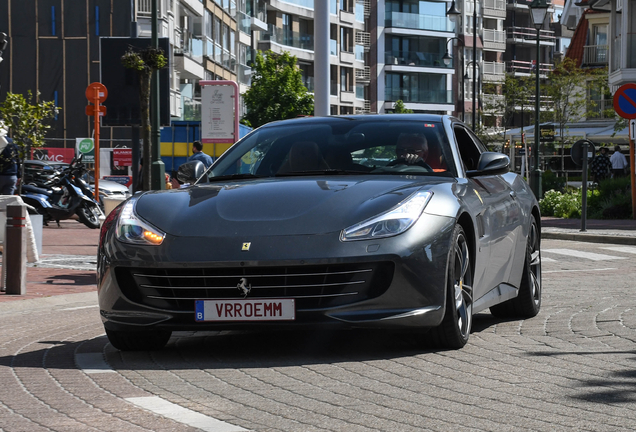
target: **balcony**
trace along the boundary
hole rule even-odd
[[[314,47],[314,39],[313,34],[309,34],[289,31],[281,28],[276,27],[269,23],[267,32],[262,33],[261,37],[262,37],[261,41],[269,41],[281,45],[306,50],[313,51]]]
[[[521,76],[528,76],[536,74],[536,61],[522,61],[515,60],[507,62],[507,71],[516,75]],[[554,68],[554,64],[544,63],[540,63],[540,69],[539,73],[541,78],[546,78],[548,73]]]
[[[315,87],[315,81],[313,76],[311,77],[302,77],[302,81],[304,86],[307,88],[308,92],[313,93],[314,93]]]
[[[355,71],[355,78],[357,83],[369,83],[370,81],[370,67],[367,66],[363,68],[365,69],[360,69],[356,68]]]
[[[386,12],[385,26],[388,28],[398,28],[422,30],[427,30],[447,32],[455,32],[455,24],[445,17],[434,15],[417,14],[398,12]]]
[[[501,62],[491,62],[483,61],[483,78],[484,82],[502,82],[505,80],[505,76],[506,70],[505,63]]]
[[[609,45],[590,45],[584,47],[583,65],[608,65],[609,57]]]
[[[340,10],[339,13],[340,20],[342,24],[347,24],[352,25],[355,21],[355,13],[349,12],[344,10]]]
[[[341,49],[340,54],[340,62],[344,63],[353,64],[355,59],[355,52],[345,51]]]
[[[505,0],[484,0],[484,9],[483,13],[484,17],[489,18],[506,18],[506,4]]]
[[[505,31],[496,30],[492,29],[483,29],[483,39],[484,49],[489,50],[494,50],[504,52],[506,49],[506,35]]]
[[[353,103],[355,99],[355,93],[352,91],[341,91],[340,94],[340,101],[344,103]]]
[[[514,43],[531,44],[536,45],[537,36],[537,32],[535,28],[527,27],[520,27],[514,26],[508,28],[507,37],[507,43]],[[540,45],[549,46],[556,46],[556,41],[555,32],[550,30],[540,30]]]
[[[415,51],[385,51],[385,65],[404,65],[424,67],[431,67],[451,69],[453,68],[452,62],[448,67],[444,63],[442,58],[445,53],[431,53]]]
[[[401,88],[395,88],[387,87],[385,90],[385,101],[394,102],[401,99],[403,102],[418,103],[443,104],[452,104],[454,103],[452,90],[424,90],[414,89],[410,90]]]
[[[369,50],[370,46],[370,33],[361,31],[357,31],[355,34],[355,44],[363,46],[365,50]]]

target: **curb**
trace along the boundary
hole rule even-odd
[[[583,242],[628,245],[636,245],[636,237],[621,236],[613,235],[601,235],[597,234],[580,232],[581,233],[547,232],[541,232],[541,239],[552,239],[574,241]]]

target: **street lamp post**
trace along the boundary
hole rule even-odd
[[[477,88],[481,87],[481,81],[479,77],[478,78],[477,82],[473,82],[473,90],[477,85]],[[472,62],[474,68],[476,63],[479,66],[475,61],[471,61],[466,65],[467,69],[471,64]],[[466,71],[464,77],[464,79],[469,79],[468,73],[466,69]],[[481,106],[481,96],[479,102],[479,106]],[[481,68],[479,67],[480,71],[479,76],[481,76]],[[473,95],[474,97],[474,92]]]
[[[464,74],[463,76],[465,66],[464,65],[464,56],[462,53],[461,60],[461,75],[462,79],[461,86],[461,115],[462,121],[465,121],[464,116],[465,118],[464,89]],[[452,37],[447,40],[446,45],[446,52],[442,58],[444,63],[448,66],[451,62],[453,58],[448,49],[448,43],[456,39],[462,46],[464,46],[463,42],[460,38],[456,37]]]
[[[533,151],[534,166],[530,176],[530,186],[537,199],[541,199],[542,195],[542,173],[540,167],[540,157],[539,153],[540,139],[540,31],[543,26],[547,13],[548,7],[547,0],[533,0],[529,6],[531,13],[534,26],[537,31],[536,54],[536,80],[535,103],[535,129],[534,133],[535,141],[535,147]]]
[[[474,5],[473,10],[473,71],[472,105],[472,129],[474,130],[476,126],[476,90],[475,83],[477,82],[476,75],[476,71],[477,67],[476,63],[477,57],[477,14],[476,12],[477,0],[473,0]],[[453,0],[450,8],[445,14],[454,22],[460,13],[455,6],[455,0]]]

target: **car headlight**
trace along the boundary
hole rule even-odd
[[[144,245],[160,245],[165,238],[166,234],[144,222],[135,214],[134,209],[137,199],[131,199],[125,203],[120,213],[116,229],[116,235],[117,239],[123,242],[128,243]]]
[[[345,229],[341,232],[340,241],[349,241],[375,239],[399,235],[407,230],[417,221],[433,194],[431,191],[418,191],[410,196],[394,208],[384,213]]]

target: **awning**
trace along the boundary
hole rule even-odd
[[[625,144],[629,142],[628,137],[628,128],[618,131],[613,137],[615,121],[611,122],[598,122],[572,123],[565,126],[563,135],[571,142],[580,139],[588,139],[594,143],[603,144]],[[522,128],[517,128],[505,131],[504,140],[510,139],[519,140],[521,139]],[[530,142],[534,142],[534,125],[523,127],[523,132],[525,132],[526,139]],[[541,126],[553,126],[555,134],[555,141],[560,141],[561,134],[559,125],[555,123],[542,123]]]

